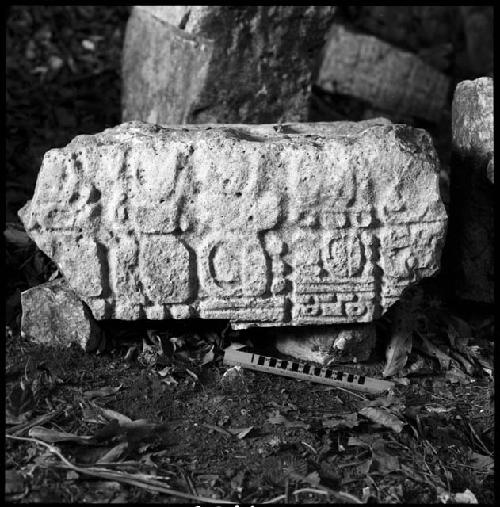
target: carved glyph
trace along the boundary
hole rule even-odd
[[[28,231],[40,247],[57,262],[70,284],[98,318],[140,319],[192,318],[229,319],[237,326],[299,325],[368,322],[381,315],[408,285],[437,271],[447,222],[438,187],[438,161],[429,136],[423,131],[378,120],[356,123],[268,125],[212,125],[162,128],[134,122],[91,136],[79,136],[66,147],[46,154],[33,198],[19,213]]]

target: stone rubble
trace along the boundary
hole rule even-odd
[[[332,364],[351,362],[362,362],[368,360],[375,345],[376,337],[375,325],[371,323],[345,327],[335,326],[328,326],[287,329],[285,333],[279,330],[276,334],[276,348],[281,353],[305,361],[317,362],[325,366]]]
[[[494,303],[494,201],[493,188],[494,122],[493,79],[488,77],[459,83],[456,88],[452,106],[452,123],[453,145],[450,181],[451,185],[450,234],[447,261],[453,268],[452,279],[455,285],[455,295],[461,299],[485,303]]]
[[[123,82],[122,121],[137,120],[160,124],[201,123],[261,123],[303,121],[307,119],[312,74],[317,56],[324,42],[324,36],[336,11],[333,6],[134,6],[125,34],[122,72]]]
[[[103,336],[102,332],[88,308],[69,286],[65,280],[61,278],[37,286],[21,293],[22,316],[21,323],[21,331],[35,343],[59,346],[69,346],[75,343],[88,352],[92,352],[97,349]]]
[[[446,213],[439,194],[439,162],[430,137],[425,131],[380,120],[357,122],[267,125],[218,125],[163,127],[133,122],[90,136],[78,136],[66,147],[49,151],[45,156],[32,200],[18,213],[29,235],[55,263],[97,319],[229,319],[234,327],[366,323],[378,318],[398,299],[405,288],[437,272],[447,224]]]

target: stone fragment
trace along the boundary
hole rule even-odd
[[[339,324],[373,321],[395,302],[406,287],[438,271],[447,218],[439,193],[439,162],[430,137],[425,131],[379,121],[268,125],[219,125],[162,127],[132,122],[92,136],[78,136],[66,147],[46,153],[33,198],[19,213],[30,237],[53,260],[97,319],[228,319],[237,327],[282,325]]]
[[[27,290],[21,293],[22,314],[21,323],[21,329],[27,337],[37,343],[55,345],[69,346],[73,343],[80,345],[83,349],[89,352],[96,350],[102,337],[102,332],[93,317],[90,311],[73,290],[69,287],[64,279],[57,279]]]
[[[434,122],[438,122],[445,108],[449,86],[449,80],[445,75],[426,64],[414,54],[401,50],[370,35],[359,34],[349,30],[340,24],[333,24],[328,33],[321,64],[316,82],[319,87],[331,93],[350,96],[363,100],[376,108],[403,116],[415,117]]]
[[[493,78],[481,78],[473,81],[463,81],[457,85],[452,106],[452,123],[453,145],[450,184],[451,207],[450,212],[450,236],[447,246],[449,263],[453,265],[452,278],[455,285],[456,295],[461,299],[487,303],[494,303],[494,197],[491,182],[493,178],[494,126]],[[489,181],[488,170],[491,177]]]
[[[286,333],[281,331],[276,334],[276,348],[282,353],[304,361],[310,361],[317,362],[325,366],[337,363],[367,361],[375,345],[376,337],[375,324],[362,324],[351,326],[329,326],[287,329]]]
[[[306,121],[312,72],[317,55],[324,42],[324,36],[334,15],[335,6],[134,6],[126,29],[122,73],[123,77],[122,114],[123,121],[138,120],[161,124],[200,123],[267,123],[281,121]]]

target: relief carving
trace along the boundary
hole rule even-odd
[[[69,282],[99,318],[140,319],[195,318],[228,319],[239,326],[260,325],[299,325],[368,322],[382,314],[401,294],[408,284],[437,271],[447,222],[436,181],[437,157],[426,133],[398,125],[340,122],[331,124],[291,124],[283,134],[271,125],[159,127],[137,123],[123,125],[98,135],[75,139],[68,147],[50,152],[45,158],[33,200],[19,213],[28,231],[42,249],[57,262]]]

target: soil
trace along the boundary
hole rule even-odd
[[[134,362],[124,359],[131,340],[99,355],[86,354],[74,345],[66,349],[36,345],[12,333],[7,338],[7,392],[11,393],[29,368],[34,394],[33,411],[29,420],[57,409],[62,411],[44,427],[75,434],[95,436],[92,445],[57,444],[60,451],[67,459],[82,466],[94,464],[117,443],[112,430],[109,439],[96,437],[112,424],[88,422],[88,391],[120,387],[116,393],[94,397],[94,403],[135,420],[142,419],[161,425],[161,432],[145,432],[136,439],[127,434],[127,451],[118,461],[137,472],[169,476],[169,488],[201,497],[248,503],[259,503],[288,494],[288,502],[318,502],[338,500],[333,491],[348,493],[359,499],[389,502],[439,503],[439,496],[448,493],[450,497],[469,489],[481,503],[493,503],[493,478],[491,468],[478,468],[473,456],[481,455],[491,466],[493,451],[493,381],[481,373],[454,384],[434,365],[432,374],[410,377],[410,385],[396,385],[394,393],[381,397],[245,370],[232,381],[224,379],[224,372],[228,370],[219,357],[202,367],[194,349],[184,346],[180,350],[189,352],[188,371],[177,352],[154,363],[145,361],[143,352]],[[81,502],[106,501],[176,502],[184,500],[173,495],[160,494],[112,481],[100,481],[60,468],[37,443],[7,439],[6,444],[6,469],[20,472],[29,487],[13,496],[22,502],[40,501]],[[354,426],[327,427],[324,421],[347,421],[371,400],[384,404],[406,424],[400,433],[359,416]],[[396,465],[384,454],[377,460],[373,440],[381,440],[396,458]],[[188,331],[180,337],[187,341],[194,336],[205,346],[210,342],[201,332]],[[172,376],[177,383],[165,382],[162,372],[165,365],[174,365]],[[373,443],[371,447],[349,445],[353,438]],[[266,350],[255,337],[254,344],[257,350]],[[314,491],[292,495],[294,490]],[[285,422],[276,422],[278,414],[285,418]]]
[[[224,323],[201,322],[157,328],[148,321],[133,326],[113,321],[105,324],[107,338],[97,354],[86,354],[75,345],[57,348],[30,342],[20,334],[19,292],[49,279],[57,269],[32,243],[7,243],[6,409],[7,423],[5,446],[6,500],[13,502],[174,502],[294,503],[357,502],[408,503],[459,503],[470,499],[493,504],[494,408],[493,353],[494,323],[492,308],[449,308],[437,278],[424,286],[425,300],[419,307],[413,347],[405,367],[394,378],[395,388],[381,397],[247,370],[231,369],[222,362],[223,350],[232,340],[248,341],[257,351],[277,355],[268,341],[260,340],[258,331],[228,332]],[[6,216],[12,230],[20,226],[15,212],[30,198],[44,151],[68,143],[76,134],[93,133],[120,122],[120,60],[122,41],[129,7],[84,6],[72,7],[10,6],[7,25],[7,160]],[[392,319],[391,312],[379,323],[377,348],[367,364],[342,365],[342,370],[380,377],[384,366]],[[444,366],[431,354],[422,353],[419,334],[431,340],[446,356],[456,358]],[[358,413],[369,406],[386,419],[373,420]],[[471,333],[453,331],[453,318],[460,320]],[[62,432],[90,439],[60,442]],[[135,486],[125,480],[125,473],[134,474]],[[112,449],[115,455],[96,465]],[[392,418],[404,423],[401,432]]]

